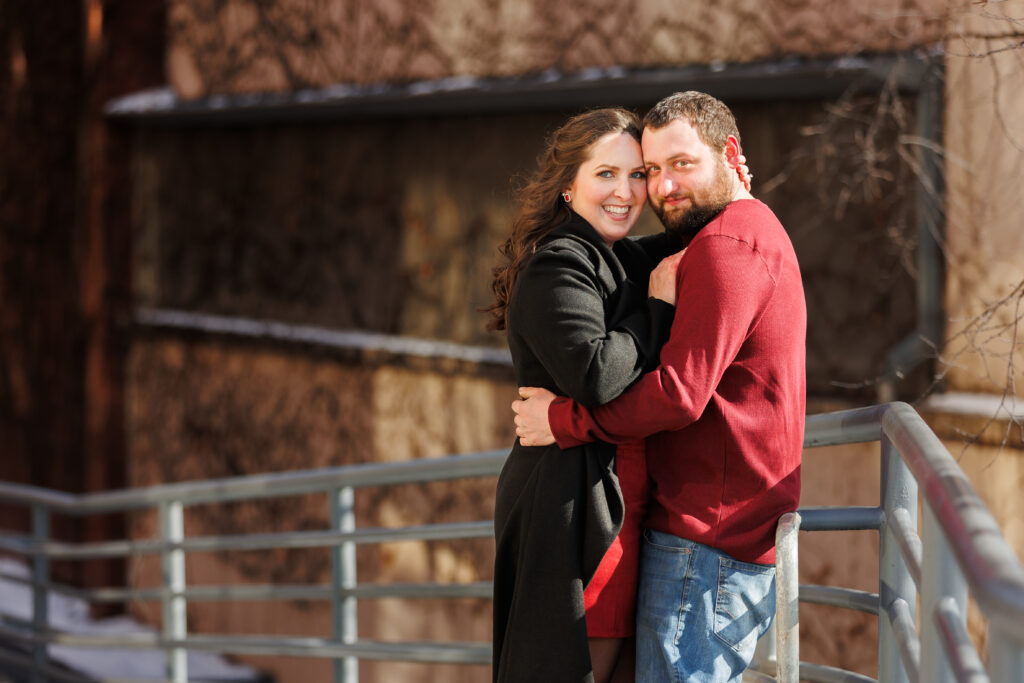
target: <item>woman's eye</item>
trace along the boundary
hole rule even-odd
[[[645,179],[646,177],[646,173],[642,171],[636,171],[631,174],[632,179],[633,178],[638,179]]]
[[[612,177],[612,172],[609,170],[603,170],[598,173],[598,177],[608,178]]]

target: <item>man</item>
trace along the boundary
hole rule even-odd
[[[642,142],[650,204],[667,229],[681,234],[688,247],[678,267],[676,310],[670,338],[661,353],[661,364],[609,404],[590,410],[540,389],[523,388],[515,405],[517,432],[524,446],[557,443],[563,448],[598,440],[619,443],[646,436],[648,467],[652,490],[641,558],[637,613],[637,681],[739,681],[774,613],[774,531],[780,515],[797,508],[805,405],[805,352],[806,310],[800,274],[791,242],[773,212],[746,191],[734,170],[740,162],[740,140],[733,116],[723,103],[703,93],[691,92],[672,94],[646,115]]]

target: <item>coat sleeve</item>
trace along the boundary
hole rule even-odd
[[[656,363],[660,345],[668,338],[674,307],[654,299],[639,310],[629,314],[611,329],[606,329],[605,308],[594,264],[587,255],[567,247],[551,246],[537,253],[521,275],[510,311],[510,321],[562,392],[584,406],[596,406],[615,398],[642,374],[647,367]]]
[[[557,443],[562,449],[598,440],[619,443],[665,431],[682,429],[700,417],[725,373],[762,314],[775,289],[775,283],[761,257],[747,244],[729,236],[716,235],[694,242],[679,268],[677,307],[669,341],[662,350],[659,367],[647,374],[614,402],[591,409],[566,398],[555,399],[549,410],[549,421]]]

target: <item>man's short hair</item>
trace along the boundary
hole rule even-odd
[[[730,135],[741,141],[733,114],[723,102],[705,93],[693,91],[675,93],[659,101],[646,115],[643,120],[644,126],[654,129],[663,128],[678,119],[686,120],[695,130],[702,142],[717,153],[723,151]]]

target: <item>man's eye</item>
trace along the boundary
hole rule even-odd
[[[688,165],[689,165],[687,161],[683,160],[678,160],[674,162],[674,166],[677,168],[682,168]]]

